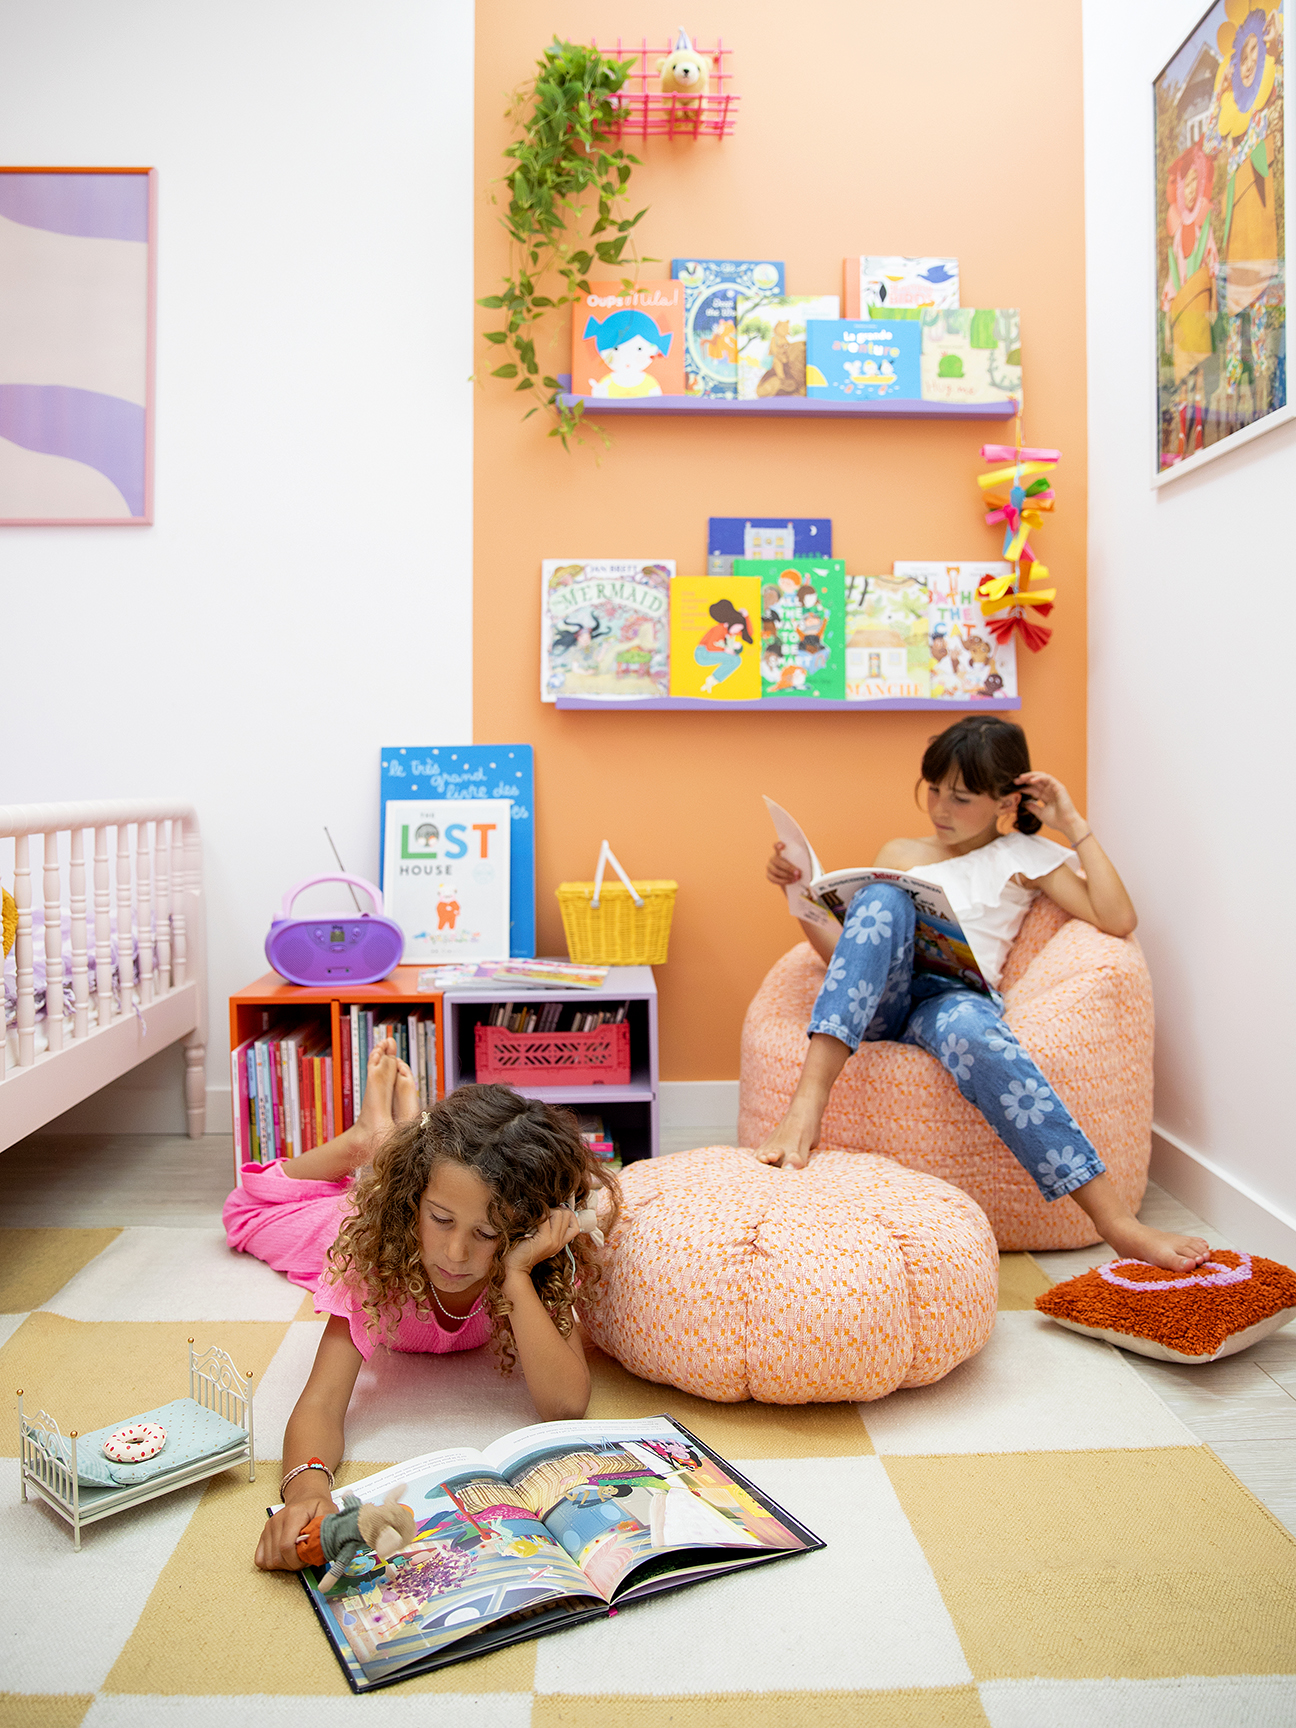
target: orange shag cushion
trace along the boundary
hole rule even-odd
[[[1176,1273],[1133,1260],[1115,1260],[1061,1284],[1036,1299],[1036,1308],[1063,1326],[1149,1357],[1176,1362],[1199,1363],[1213,1361],[1244,1349],[1296,1317],[1296,1273],[1275,1261],[1230,1250],[1213,1250],[1207,1262],[1189,1274]]]
[[[889,1158],[830,1150],[816,1153],[802,1172],[771,1168],[739,1148],[713,1147],[635,1162],[622,1175],[625,1211],[605,1250],[604,1277],[581,1316],[593,1341],[638,1376],[722,1403],[754,1399],[774,1404],[869,1400],[938,1380],[985,1345],[996,1319],[998,1255],[988,1220],[973,1200],[941,1179],[906,1170]]]

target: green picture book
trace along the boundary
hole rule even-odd
[[[813,698],[844,701],[846,693],[845,649],[846,579],[843,559],[734,559],[734,574],[761,577],[761,696],[768,699]]]

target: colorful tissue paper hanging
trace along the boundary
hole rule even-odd
[[[1021,445],[1019,417],[1017,424],[1018,437],[1014,445],[983,445],[981,451],[982,460],[1004,464],[977,478],[988,508],[985,518],[988,525],[1005,525],[1001,557],[1015,566],[1011,575],[983,577],[978,588],[981,610],[990,631],[998,641],[1007,641],[1016,630],[1026,646],[1037,653],[1049,640],[1053,631],[1039,621],[1052,611],[1056,589],[1038,585],[1049,577],[1048,567],[1038,562],[1029,535],[1042,529],[1044,516],[1054,510],[1054,494],[1048,474],[1060,459],[1061,450]]]

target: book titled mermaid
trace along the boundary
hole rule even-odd
[[[675,569],[674,561],[550,559],[542,563],[541,701],[577,696],[615,702],[669,694],[669,588]]]
[[[844,560],[786,559],[734,559],[734,575],[760,578],[760,665],[762,698],[773,699],[795,697],[845,700],[846,582]]]
[[[739,296],[782,295],[784,291],[784,263],[767,260],[672,259],[670,275],[684,286],[685,388],[688,394],[735,400],[738,394],[737,320]]]
[[[624,292],[619,282],[594,282],[572,302],[572,392],[579,396],[613,399],[684,395],[684,287],[678,281],[657,281]]]

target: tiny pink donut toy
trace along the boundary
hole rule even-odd
[[[156,1456],[166,1445],[167,1433],[163,1425],[152,1423],[135,1423],[123,1427],[110,1436],[103,1444],[102,1450],[109,1459],[121,1463],[138,1463]]]

